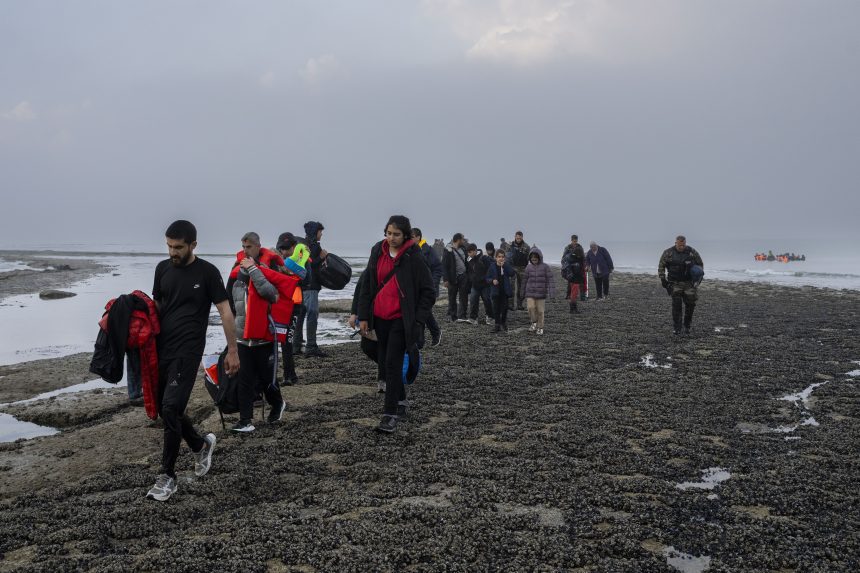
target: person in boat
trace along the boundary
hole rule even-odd
[[[690,333],[693,314],[697,300],[697,284],[694,284],[691,269],[694,265],[703,268],[702,258],[696,250],[686,244],[686,236],[678,235],[674,246],[667,249],[661,255],[658,267],[658,275],[664,288],[671,294],[672,300],[673,331],[675,335],[680,335],[682,331],[682,310],[683,312],[683,327],[686,334]]]

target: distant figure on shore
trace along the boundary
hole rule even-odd
[[[692,267],[697,266],[703,270],[703,262],[697,251],[687,245],[685,236],[678,235],[674,246],[667,249],[661,255],[658,267],[658,275],[663,286],[672,297],[672,309],[673,329],[674,335],[680,335],[682,331],[682,304],[683,306],[683,327],[686,334],[690,333],[692,320],[697,298],[697,284]]]
[[[468,263],[467,273],[470,287],[469,300],[469,322],[474,325],[478,325],[479,305],[479,299],[483,302],[486,324],[493,324],[493,312],[490,288],[486,281],[487,272],[494,263],[493,259],[485,254],[475,244],[471,244],[467,247]],[[492,249],[492,243],[488,244]]]
[[[211,433],[202,438],[185,412],[203,355],[210,308],[214,303],[220,316],[228,349],[224,362],[226,372],[233,376],[240,367],[233,316],[221,274],[214,265],[195,256],[193,252],[197,245],[197,232],[193,224],[183,219],[172,223],[165,232],[167,246],[170,258],[159,263],[156,268],[152,297],[158,307],[161,321],[161,332],[156,340],[159,360],[159,412],[164,424],[164,438],[161,471],[146,497],[165,502],[177,489],[175,466],[183,438],[195,456],[195,475],[202,478],[209,470],[216,441],[215,435]]]
[[[566,297],[570,301],[569,305],[571,314],[579,312],[577,304],[578,299],[584,300],[584,289],[581,288],[585,280],[585,256],[583,248],[578,242],[578,235],[571,235],[571,241],[565,248],[561,259],[562,275],[568,282],[568,287]]]
[[[494,313],[495,325],[494,332],[507,331],[507,322],[508,302],[513,293],[512,281],[515,276],[515,272],[511,266],[506,260],[505,251],[500,249],[495,252],[494,263],[488,270],[486,280],[490,286],[492,303]]]
[[[393,433],[399,424],[408,414],[408,405],[403,380],[404,353],[408,352],[411,366],[419,363],[418,348],[419,338],[435,301],[431,273],[420,250],[411,239],[411,225],[407,216],[393,215],[385,226],[385,239],[374,245],[371,251],[358,300],[357,312],[360,332],[364,337],[372,328],[377,340],[377,360],[385,363],[385,402],[382,419],[375,430],[384,433]]]
[[[448,313],[451,321],[466,321],[468,297],[470,288],[467,276],[467,254],[465,248],[465,240],[462,233],[454,233],[451,243],[446,246],[443,257],[443,276],[444,284],[448,292]]]
[[[499,250],[500,250],[506,253],[510,249],[510,245],[503,236],[502,238],[500,238]]]
[[[442,261],[444,255],[445,247],[445,243],[443,239],[438,238],[434,240],[432,248],[434,252],[437,256],[440,261]]]
[[[524,273],[523,288],[523,293],[526,299],[531,326],[529,330],[539,335],[544,335],[545,311],[545,300],[550,297],[554,289],[553,285],[554,279],[550,266],[544,262],[541,250],[533,246],[529,255],[529,263]]]
[[[316,221],[307,221],[304,226],[306,244],[310,253],[310,258],[307,268],[308,275],[302,286],[302,306],[297,325],[293,346],[295,355],[302,355],[303,327],[306,321],[306,331],[304,355],[308,357],[325,357],[326,355],[319,347],[317,343],[317,329],[319,313],[319,293],[322,287],[319,280],[320,265],[328,253],[320,244],[324,228],[323,223]]]
[[[517,231],[513,242],[510,246],[508,259],[512,266],[516,274],[514,299],[516,303],[516,310],[524,310],[524,306],[525,293],[523,288],[523,284],[526,267],[529,263],[529,255],[531,248],[524,240],[524,235],[522,231]]]
[[[420,249],[425,261],[430,269],[435,293],[434,306],[439,294],[439,284],[443,274],[442,263],[440,259],[423,238],[421,229],[413,226],[412,231],[412,239]],[[431,347],[435,347],[440,344],[442,331],[440,326],[436,320],[431,307],[431,311],[427,320],[426,325],[431,334]]]
[[[615,268],[611,257],[607,249],[596,244],[593,240],[590,244],[590,248],[586,256],[586,265],[589,267],[594,278],[597,293],[596,300],[605,300],[609,294],[609,277]]]

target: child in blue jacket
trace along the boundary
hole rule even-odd
[[[486,280],[491,289],[491,295],[494,313],[495,325],[494,331],[499,332],[503,329],[507,332],[506,319],[507,321],[508,301],[513,294],[511,278],[515,276],[515,272],[509,262],[506,262],[505,252],[499,249],[495,254],[495,264],[490,265],[487,272]]]

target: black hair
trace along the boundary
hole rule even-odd
[[[496,250],[493,243],[491,242],[487,242],[485,245],[485,251],[494,251]]]
[[[578,242],[578,235],[574,234],[572,235],[571,236],[571,240],[577,240]]]
[[[413,226],[411,235],[416,235],[419,237],[423,238],[423,234],[420,228],[414,227]]]
[[[464,235],[463,234],[458,232],[459,233],[455,233],[453,236],[452,242],[456,242],[463,239],[464,237]]]
[[[411,233],[412,229],[410,221],[407,216],[399,215],[392,215],[385,226],[384,231],[386,233],[388,226],[392,225],[403,233],[404,237],[407,239],[411,238]]]
[[[170,224],[165,233],[166,238],[177,240],[182,240],[189,245],[197,240],[197,234],[196,227],[190,222],[186,220],[177,220]]]
[[[296,245],[298,241],[296,237],[290,232],[285,232],[278,237],[278,241],[276,247],[278,249],[288,250]]]

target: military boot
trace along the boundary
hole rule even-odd
[[[680,335],[682,331],[682,301],[680,297],[672,297],[672,309],[673,327],[673,331],[675,335]]]
[[[691,330],[691,326],[694,308],[696,306],[692,304],[688,304],[685,306],[684,319],[684,328],[685,334],[690,334]]]

